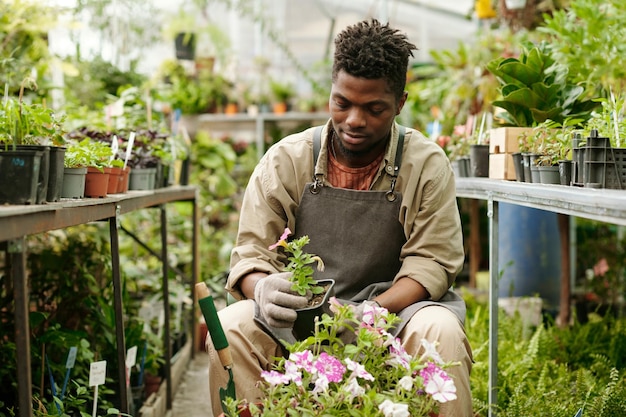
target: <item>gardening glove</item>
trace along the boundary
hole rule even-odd
[[[278,328],[285,328],[292,327],[297,317],[296,309],[307,307],[308,300],[306,296],[301,296],[291,289],[292,283],[290,279],[293,273],[289,272],[283,272],[269,275],[258,282],[255,287],[254,292],[255,299],[259,306],[261,314],[270,326]]]
[[[370,300],[366,300],[361,303],[353,307],[354,314],[354,318],[349,325],[344,325],[340,326],[337,330],[337,336],[345,345],[354,343],[358,334],[360,326],[363,321],[363,315],[365,306],[369,305],[373,307],[379,307],[379,304],[377,302]]]

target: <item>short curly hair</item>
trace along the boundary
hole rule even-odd
[[[376,18],[369,21],[362,21],[346,28],[334,38],[335,48],[332,72],[332,80],[335,81],[338,74],[342,70],[353,76],[369,79],[376,79],[385,78],[397,99],[402,96],[406,83],[406,74],[408,67],[409,56],[413,56],[412,50],[417,49],[415,45],[409,42],[407,36],[396,29],[391,28],[388,23],[383,25]]]

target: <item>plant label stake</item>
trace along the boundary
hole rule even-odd
[[[111,157],[109,162],[111,162],[116,158],[119,148],[118,138],[117,135],[114,135],[112,139],[111,145],[112,153]]]
[[[45,359],[48,370],[51,388],[51,390],[53,397],[57,397],[56,385],[52,371],[50,366],[50,362],[47,353],[45,355]],[[55,404],[60,417],[62,413],[62,412],[59,404],[55,401]]]
[[[92,417],[97,417],[98,388],[100,384],[101,385],[105,383],[106,373],[106,360],[97,362],[92,362],[90,365],[89,382],[89,386],[95,386],[94,392],[94,396]]]
[[[134,142],[135,136],[135,132],[131,132],[129,136],[129,138],[127,146],[123,168],[126,169],[129,158],[131,154],[132,149]]]
[[[224,403],[225,398],[236,399],[235,387],[232,373],[233,361],[232,356],[229,349],[229,345],[220,322],[213,300],[205,283],[201,282],[196,284],[195,288],[198,302],[206,322],[209,334],[219,357],[220,361],[223,366],[229,373],[229,380],[227,386],[219,389],[221,404],[225,413],[229,413]]]
[[[77,348],[78,347],[74,346],[70,348],[66,362],[66,372],[62,389],[61,396],[60,395],[61,402],[64,398],[71,370],[74,366],[77,353]]]
[[[137,350],[138,350],[137,346],[132,346],[134,347],[129,348],[127,352],[126,359],[126,386],[128,387],[130,384],[130,371],[135,364],[136,364]]]

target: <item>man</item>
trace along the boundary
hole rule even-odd
[[[311,240],[305,251],[321,256],[326,266],[324,273],[316,272],[316,278],[330,277],[336,279],[335,296],[359,304],[375,302],[403,318],[396,331],[408,353],[419,355],[421,338],[439,342],[439,350],[444,360],[460,362],[460,366],[448,368],[457,388],[457,399],[443,405],[441,413],[446,416],[472,416],[470,386],[471,350],[464,331],[465,303],[449,289],[462,267],[464,258],[461,224],[456,202],[454,178],[449,162],[441,149],[415,130],[401,128],[393,122],[406,101],[405,83],[409,57],[415,48],[402,33],[373,19],[348,27],[336,37],[329,106],[331,119],[323,128],[312,128],[285,138],[271,148],[261,160],[252,175],[244,197],[236,246],[232,252],[231,267],[227,288],[239,301],[219,312],[233,355],[237,397],[253,401],[261,396],[257,385],[261,371],[271,369],[273,359],[286,353],[278,340],[289,339],[289,330],[296,317],[295,309],[304,307],[307,300],[291,291],[284,272],[284,256],[268,248],[289,227],[298,236],[308,235]],[[218,388],[226,385],[228,377],[209,341],[211,405],[217,416],[221,410]]]

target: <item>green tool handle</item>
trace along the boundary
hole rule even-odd
[[[214,303],[213,299],[205,283],[201,282],[196,284],[196,294],[198,298],[198,302],[206,323],[209,334],[220,359],[221,364],[227,369],[232,367],[233,363],[232,356],[230,352],[229,345],[220,322]]]

